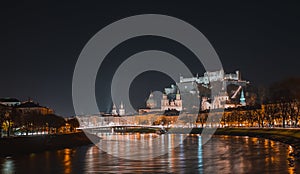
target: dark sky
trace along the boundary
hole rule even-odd
[[[209,40],[217,52],[222,62],[225,72],[233,72],[238,69],[242,72],[243,78],[256,85],[267,85],[286,77],[295,76],[300,76],[300,10],[300,4],[295,1],[281,3],[272,1],[261,3],[220,3],[214,2],[208,3],[204,1],[196,3],[187,2],[177,3],[173,1],[167,1],[154,3],[149,1],[112,2],[108,3],[100,2],[76,3],[71,1],[55,3],[21,3],[1,4],[0,10],[1,16],[0,39],[1,55],[0,78],[1,76],[0,97],[14,97],[24,100],[30,97],[41,104],[54,108],[57,114],[61,115],[70,116],[74,114],[72,102],[72,77],[75,65],[81,50],[89,39],[102,28],[111,23],[122,18],[134,15],[152,13],[170,15],[186,21],[200,30]],[[174,54],[189,66],[194,74],[205,72],[200,64],[193,61],[191,53],[180,45],[169,40],[155,37],[142,37],[127,41],[116,48],[107,56],[104,72],[105,78],[97,77],[96,90],[98,103],[101,110],[107,110],[110,104],[109,93],[109,83],[115,68],[127,57],[140,51],[154,49],[160,49]],[[132,103],[136,106],[142,106],[149,91],[159,90],[173,82],[168,77],[159,73],[148,72],[141,75],[133,82],[131,92]],[[150,83],[149,79],[157,79]]]

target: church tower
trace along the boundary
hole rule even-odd
[[[119,114],[120,116],[125,115],[125,111],[122,101],[121,103],[119,111]]]
[[[177,110],[181,111],[182,109],[182,102],[181,97],[178,89],[177,92],[175,102],[176,107],[177,105]]]
[[[243,89],[241,92],[240,103],[242,106],[246,106],[246,105]]]
[[[112,113],[111,111],[112,115],[118,115],[116,106],[117,105],[113,104]]]
[[[169,99],[168,99],[166,94],[164,94],[162,95],[161,106],[161,110],[163,111],[168,109],[169,101]]]

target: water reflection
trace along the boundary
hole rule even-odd
[[[1,173],[5,174],[9,174],[14,172],[15,170],[14,160],[8,157],[9,158],[5,158],[2,162],[1,169],[2,167]]]
[[[64,173],[69,174],[67,173],[71,173],[71,159],[70,155],[71,153],[71,149],[66,148],[65,150],[64,148],[64,162],[63,160],[64,168],[65,168]]]
[[[202,139],[199,135],[188,136],[177,148],[169,148],[176,143],[174,141],[185,136],[179,135],[166,134],[161,137],[161,145],[166,147],[168,153],[153,159],[142,161],[117,158],[102,151],[95,146],[84,146],[76,148],[45,152],[26,155],[15,156],[10,158],[2,158],[0,162],[1,166],[1,173],[108,173],[116,173],[120,172],[125,173],[134,173],[138,172],[143,173],[214,173],[298,173],[300,164],[288,154],[294,152],[292,147],[281,143],[265,139],[245,137],[219,136],[215,136],[205,145],[201,145]],[[144,134],[126,135],[136,141],[147,141],[155,135]],[[139,150],[143,148],[131,149],[128,151]],[[125,138],[119,135],[118,139]]]
[[[199,173],[203,173],[203,158],[202,145],[201,136],[198,136],[198,168],[200,169],[199,172]]]
[[[122,134],[107,134],[101,137],[101,141],[96,145],[102,150],[114,156],[131,160],[147,160],[150,158],[154,158],[168,153],[169,149],[173,149],[175,147],[179,146],[183,141],[187,135],[181,135],[173,136],[172,139],[169,135],[147,134],[138,134],[140,133],[132,134],[128,133]]]
[[[287,155],[289,148],[287,145],[268,140],[257,138],[222,136],[216,136],[204,146],[201,146],[201,136],[189,136],[184,142],[184,143],[173,149],[171,148],[168,149],[168,154],[156,158],[143,161],[127,160],[116,158],[100,151],[98,155],[94,156],[93,167],[87,164],[86,170],[89,172],[103,172],[112,171],[116,172],[120,171],[130,173],[135,171],[150,172],[164,172],[177,173],[186,172],[209,173],[214,173],[218,172],[227,173],[260,173],[264,172],[281,173],[292,173],[297,171],[297,164],[291,168],[288,164]],[[182,136],[180,135],[164,135],[162,140],[169,139],[168,145],[170,148],[175,136]],[[110,162],[101,160],[102,158],[109,159]],[[92,167],[93,171],[89,171]]]

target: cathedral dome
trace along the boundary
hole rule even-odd
[[[146,102],[147,108],[153,108],[157,107],[157,104],[155,100],[154,101],[153,93],[150,93],[149,97]]]

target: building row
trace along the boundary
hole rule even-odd
[[[31,99],[29,99],[25,101],[21,101],[15,98],[0,98],[0,109],[6,111],[11,111],[14,109],[21,114],[25,114],[24,115],[33,113],[43,115],[54,114],[54,110],[50,108],[44,106],[38,105],[40,104],[35,102]]]

